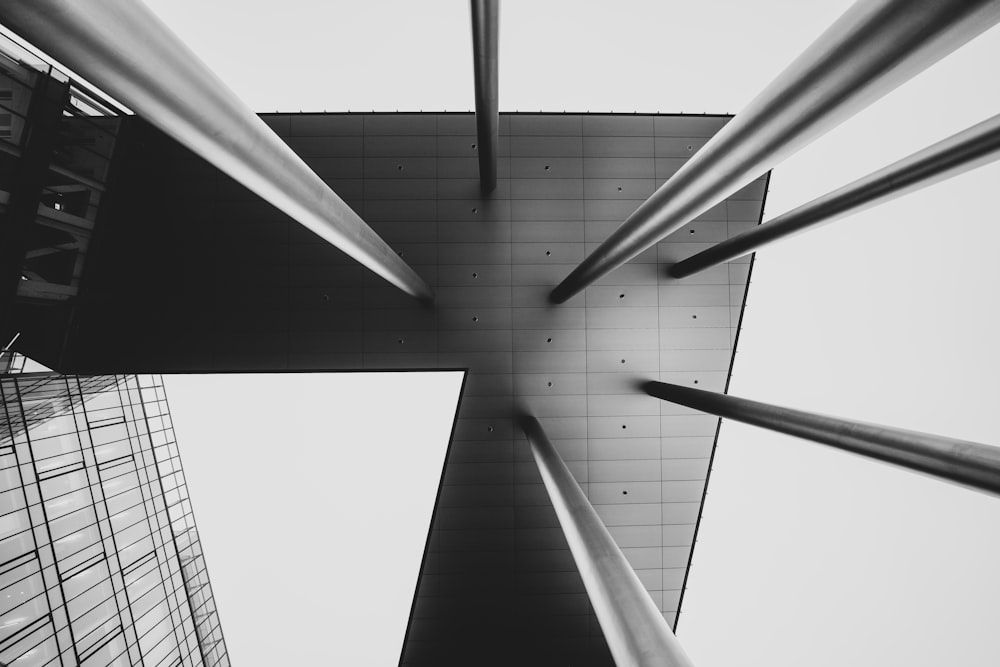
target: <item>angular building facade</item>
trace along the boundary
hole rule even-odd
[[[0,376],[4,404],[0,413],[0,664],[33,667],[72,665],[225,666],[229,663],[160,377],[151,375],[67,376],[51,373],[11,373]]]
[[[141,115],[124,116],[75,84],[17,59],[2,65],[19,93],[0,91],[0,205],[4,206],[0,239],[0,338],[18,336],[17,349],[64,373],[111,373],[464,369],[467,373],[399,661],[412,664],[691,664],[668,627],[677,623],[721,416],[748,421],[996,492],[1000,487],[1000,456],[986,446],[874,429],[856,441],[853,424],[726,397],[752,263],[750,253],[763,243],[828,220],[953,168],[951,147],[916,156],[931,167],[919,174],[905,161],[809,204],[757,233],[771,166],[1000,19],[998,2],[858,3],[734,119],[723,116],[498,113],[498,2],[471,1],[477,114],[252,114],[142,5],[40,0],[4,5],[3,22],[120,97]],[[113,645],[143,652],[142,638],[121,619],[97,630],[87,625],[84,661]],[[195,599],[190,633],[180,612],[176,660],[220,645],[202,637]],[[957,164],[975,164],[1000,131],[986,125],[959,142]],[[57,606],[34,622],[54,629],[55,649],[77,644],[71,618]],[[15,385],[22,428],[8,427],[15,456],[34,414]],[[70,474],[113,465],[90,441],[91,457],[64,463]],[[182,536],[177,544],[181,588],[195,597]],[[54,571],[53,586],[98,566],[84,560]],[[127,573],[107,565],[115,601],[128,594]],[[168,487],[162,501],[170,527],[178,496]],[[54,469],[32,470],[40,499]],[[106,497],[93,508],[97,523],[111,520]],[[26,490],[22,520],[37,523]],[[161,612],[179,610],[167,593]]]
[[[98,116],[96,125],[115,129],[100,181],[59,165],[67,132],[55,129],[51,145],[38,147],[35,177],[23,176],[29,145],[11,163],[10,202],[19,188],[35,198],[7,230],[24,250],[17,290],[7,289],[7,336],[20,333],[16,349],[64,373],[103,375],[114,373],[463,369],[467,372],[401,654],[402,664],[611,664],[612,656],[517,419],[524,412],[536,416],[632,566],[661,623],[676,624],[708,476],[719,420],[638,394],[637,382],[652,377],[722,392],[728,381],[751,265],[748,258],[683,281],[670,280],[662,268],[759,224],[767,182],[766,174],[561,306],[551,304],[548,291],[731,119],[723,115],[514,113],[498,116],[495,188],[484,194],[480,177],[480,140],[474,113],[323,114],[265,114],[262,119],[437,293],[433,305],[410,298],[193,152],[137,116]],[[70,177],[98,186],[86,228],[85,249],[61,249],[42,234],[54,216],[67,225],[63,201],[40,196]],[[70,289],[52,288],[59,276],[30,268],[34,257],[65,257],[70,252],[81,269]],[[82,120],[64,113],[60,122],[75,127]],[[66,100],[82,93],[70,83]]]
[[[69,330],[56,339],[34,324],[39,305],[20,304],[21,350],[62,370],[85,373],[464,369],[468,372],[446,462],[403,653],[403,664],[535,664],[567,657],[575,665],[608,665],[612,659],[516,418],[523,410],[535,414],[587,493],[669,625],[676,623],[719,420],[637,394],[636,382],[651,377],[722,392],[727,384],[751,265],[748,258],[681,282],[668,278],[661,268],[759,224],[767,176],[757,180],[658,245],[558,308],[547,301],[548,290],[729,120],[727,116],[568,114],[502,114],[496,190],[481,194],[473,114],[421,114],[276,114],[263,117],[437,292],[433,306],[412,300],[139,118],[123,118],[108,187]]]

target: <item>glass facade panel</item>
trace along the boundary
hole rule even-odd
[[[35,465],[41,478],[53,478],[57,475],[80,469],[82,462],[82,452],[78,449],[76,449],[43,458],[36,458]]]
[[[5,659],[16,660],[16,667],[39,667],[50,664],[59,654],[55,637],[51,634],[47,634],[44,627],[17,642],[7,649],[0,651],[0,659],[4,659],[4,664],[11,664]]]
[[[59,434],[41,439],[32,441],[32,452],[35,459],[38,462],[62,455],[80,451],[81,444],[77,433],[74,431],[70,433]]]
[[[92,543],[99,540],[100,536],[96,529],[96,516],[92,506],[88,506],[58,518],[49,520],[49,527],[54,541],[60,545],[64,553],[69,553],[79,548],[84,543]]]
[[[16,534],[26,529],[30,526],[29,516],[27,510],[20,510],[8,513],[0,517],[0,540]]]
[[[0,489],[12,489],[8,491],[0,491],[0,516],[16,511],[24,507],[24,494],[22,490],[14,487],[13,480],[17,478],[12,475],[6,477],[0,472]]]
[[[128,658],[126,651],[127,646],[123,634],[119,633],[113,637],[109,641],[93,651],[82,664],[97,667],[103,667],[107,665],[129,665]]]
[[[95,453],[98,463],[104,463],[132,453],[126,430],[123,424],[119,424],[110,429],[102,429],[101,436],[109,436],[109,439],[103,439],[103,443],[98,443],[98,438],[93,439],[95,447]]]
[[[158,665],[210,667],[229,665],[185,482],[159,376],[72,377],[50,373],[0,374],[3,402],[0,412],[0,664],[33,665]]]
[[[63,586],[64,595],[71,605],[75,605],[79,608],[80,600],[94,590],[104,587],[109,581],[110,573],[107,562],[103,559],[95,559],[94,561],[68,576],[64,577]]]
[[[46,500],[44,504],[46,514],[50,522],[58,518],[72,513],[76,513],[89,507],[92,502],[92,499],[89,488],[85,488],[67,493],[50,500]]]
[[[42,495],[45,499],[53,499],[80,489],[86,489],[89,485],[85,472],[81,471],[76,472],[44,480],[39,484]]]
[[[29,531],[23,531],[9,536],[5,538],[0,539],[0,553],[6,554],[25,554],[34,549],[33,534]]]
[[[0,593],[0,598],[4,603],[5,613],[0,614],[0,643],[17,634],[27,626],[48,614],[48,608],[44,594],[45,590],[41,575],[36,572],[9,586]]]

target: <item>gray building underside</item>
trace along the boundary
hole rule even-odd
[[[608,665],[612,661],[524,439],[512,418],[524,412],[537,416],[670,625],[676,625],[718,428],[719,419],[649,397],[636,384],[651,379],[722,392],[728,383],[752,263],[750,256],[679,281],[665,275],[669,265],[759,224],[768,179],[762,177],[561,306],[548,303],[549,291],[726,122],[729,116],[562,114],[503,114],[500,118],[496,189],[484,197],[479,182],[476,125],[473,113],[372,114],[269,114],[264,120],[434,288],[438,298],[428,306],[402,293],[136,117],[123,118],[78,291],[58,300],[19,298],[13,309],[18,350],[59,371],[78,374],[466,369],[466,373],[401,658],[405,665],[532,664]],[[371,476],[371,493],[384,493],[376,471],[358,471]]]

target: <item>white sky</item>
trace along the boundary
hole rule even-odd
[[[223,630],[233,665],[393,665],[398,662],[462,379],[462,372],[427,373],[287,374],[166,376],[168,400]]]
[[[1000,500],[799,441],[736,424],[725,424],[678,633],[698,667],[877,665],[995,667],[1000,653]],[[1000,234],[995,198],[1000,169],[996,164],[759,252],[730,392],[775,403],[990,443],[1000,442],[997,270],[995,256]],[[500,110],[736,112],[844,10],[849,2],[579,2],[506,2],[501,9]],[[233,0],[154,0],[151,5],[255,110],[468,110],[474,106],[467,2],[237,2]],[[280,434],[293,414],[307,435],[306,414],[291,412],[300,396],[275,396],[252,408],[252,429],[270,437],[233,441],[232,420],[204,441],[185,425],[187,405],[201,401],[216,411],[221,389],[197,397],[191,381],[169,380],[169,395],[228,645],[237,664],[394,664],[400,647],[380,626],[366,631],[333,616],[317,616],[309,629],[299,624],[330,601],[307,608],[267,604],[263,588],[285,586],[282,574],[300,555],[277,507],[286,502],[295,513],[332,505],[277,470],[259,472],[260,507],[272,507],[266,521],[248,526],[231,508],[242,483],[231,469],[243,448],[269,448],[290,455],[303,470],[335,469],[339,449],[308,446]],[[766,218],[782,212],[1000,111],[1000,29],[995,28],[781,165],[774,173]],[[394,413],[438,392],[438,422],[450,425],[457,387],[439,373],[437,388],[419,387],[392,399],[380,394],[397,386],[383,375],[370,402],[345,402],[366,394],[372,380],[348,375],[343,395],[326,393],[318,411],[324,429],[336,422],[359,448],[400,445],[399,436],[379,436],[375,428],[408,418]],[[265,550],[287,548],[295,558],[270,560],[273,577],[255,576],[240,568],[248,539]],[[336,525],[330,525],[326,552],[308,555],[336,569],[364,546],[339,540]],[[349,634],[387,652],[339,662],[331,652]],[[382,469],[340,480],[383,492],[397,483]],[[440,453],[443,441],[416,442],[423,429],[410,428],[404,442]],[[244,532],[243,542],[230,540],[227,523]]]

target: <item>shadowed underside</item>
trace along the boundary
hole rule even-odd
[[[185,372],[468,368],[468,373],[448,455],[402,658],[403,664],[610,664],[610,657],[524,439],[511,418],[520,411],[536,415],[669,623],[675,623],[719,420],[636,392],[635,381],[653,378],[722,392],[726,385],[750,267],[749,260],[721,266],[680,282],[665,276],[668,265],[758,224],[766,183],[762,178],[561,306],[549,305],[547,292],[729,119],[710,116],[519,114],[501,116],[497,190],[484,198],[480,189],[475,118],[470,114],[297,114],[264,118],[437,292],[433,306],[416,303],[141,121],[130,119],[121,132],[120,149],[67,343],[25,333],[22,350],[67,372]]]

